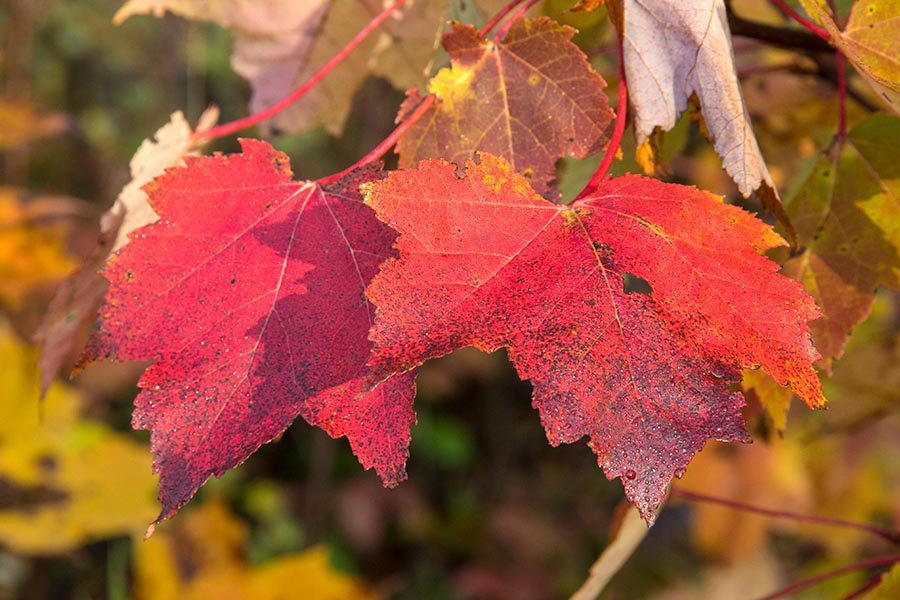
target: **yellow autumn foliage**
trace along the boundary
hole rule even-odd
[[[151,460],[148,448],[114,432],[101,423],[80,417],[83,400],[75,390],[62,384],[52,386],[42,404],[39,398],[36,354],[15,339],[6,323],[0,322],[0,448],[0,480],[5,501],[0,509],[0,543],[21,554],[51,554],[62,553],[91,541],[119,535],[140,535],[159,510],[156,501],[156,479],[151,472]]]
[[[140,600],[200,600],[214,598],[221,600],[373,600],[377,596],[354,578],[336,571],[330,564],[327,548],[315,547],[300,553],[280,557],[256,566],[249,564],[242,555],[248,527],[227,508],[224,500],[218,497],[182,514],[176,520],[162,526],[150,540],[136,542],[135,599]]]

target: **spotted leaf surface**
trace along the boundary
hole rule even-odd
[[[244,140],[242,153],[230,156],[186,157],[186,167],[170,170],[147,186],[149,202],[161,219],[133,233],[130,242],[117,252],[103,271],[111,286],[101,313],[101,327],[86,351],[85,361],[114,356],[119,359],[153,361],[139,382],[142,390],[135,401],[134,427],[150,430],[156,470],[160,473],[161,519],[171,517],[207,479],[241,463],[262,444],[278,436],[299,415],[336,437],[345,435],[364,466],[375,468],[387,486],[404,479],[413,397],[412,373],[397,377],[372,392],[362,394],[370,345],[366,337],[375,312],[362,293],[381,261],[390,255],[394,234],[363,205],[353,178],[326,190],[314,183],[292,181],[287,157],[263,142]]]
[[[458,178],[455,164],[425,160],[417,169],[391,173],[387,178],[363,186],[366,202],[400,235],[395,245],[401,255],[386,262],[366,292],[379,311],[370,337],[376,344],[371,362],[377,379],[389,379],[430,359],[470,344],[488,352],[505,346],[520,376],[534,385],[533,399],[551,444],[570,443],[586,436],[608,478],[621,477],[627,495],[650,522],[671,478],[680,474],[707,439],[747,441],[741,415],[742,397],[729,387],[741,379],[740,369],[760,367],[814,407],[825,402],[812,363],[819,357],[811,343],[807,321],[818,316],[816,305],[797,283],[777,273],[777,265],[759,253],[785,242],[757,218],[698,189],[632,176],[607,180],[593,196],[564,207],[544,200],[502,159],[482,154],[480,163],[469,162],[465,178]]]

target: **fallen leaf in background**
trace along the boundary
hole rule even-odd
[[[866,596],[866,600],[896,600],[900,595],[900,564],[896,564],[887,572],[883,575],[879,584],[876,588],[871,591],[870,595]]]
[[[782,509],[797,512],[810,512],[814,505],[814,484],[804,462],[805,449],[792,438],[787,440],[775,439],[770,443],[757,442],[750,445],[735,445],[711,442],[694,458],[681,481],[674,484],[673,488],[746,503],[772,509]],[[694,542],[702,551],[715,559],[735,563],[763,551],[767,543],[769,530],[780,528],[795,529],[795,523],[706,502],[690,502],[693,513],[691,530]]]
[[[154,497],[156,485],[146,447],[110,430],[101,423],[80,418],[82,399],[73,389],[60,384],[51,386],[44,401],[40,403],[35,353],[16,342],[5,323],[0,323],[0,396],[4,399],[0,404],[0,540],[4,546],[24,554],[51,554],[62,553],[95,540],[122,535],[140,536],[158,510]]]
[[[591,566],[589,578],[582,587],[571,596],[571,600],[595,600],[603,590],[612,577],[620,570],[646,536],[650,529],[637,510],[633,510],[629,504],[623,504],[624,509],[618,523],[614,525],[615,531],[611,532],[609,543],[595,563]]]
[[[375,594],[355,578],[337,571],[331,566],[326,547],[315,547],[300,553],[281,556],[258,565],[249,564],[243,554],[247,535],[247,525],[230,512],[223,500],[217,497],[189,511],[178,521],[160,528],[150,540],[136,542],[135,598],[139,600],[205,600],[209,599],[272,600],[332,600],[343,599],[374,600]]]
[[[665,590],[653,594],[644,600],[729,600],[759,598],[776,590],[786,584],[782,557],[770,548],[763,548],[758,553],[746,556],[742,561],[716,565],[697,573],[692,573],[686,578],[690,581],[679,582]]]

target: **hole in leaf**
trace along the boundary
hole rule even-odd
[[[650,296],[653,291],[652,287],[648,281],[631,273],[625,272],[621,274],[623,282],[623,290],[625,294],[638,293]]]

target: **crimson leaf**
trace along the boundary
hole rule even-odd
[[[143,228],[110,261],[103,272],[111,287],[101,314],[101,328],[90,342],[83,362],[114,356],[123,360],[153,360],[138,384],[143,388],[135,401],[133,426],[150,430],[155,469],[160,473],[161,520],[172,516],[211,475],[219,475],[245,460],[256,448],[278,436],[299,415],[336,437],[346,435],[364,467],[374,467],[388,486],[404,479],[412,411],[413,374],[405,374],[362,396],[370,345],[366,336],[375,313],[362,293],[382,260],[390,255],[393,235],[362,203],[357,191],[360,177],[370,180],[379,174],[370,172],[325,189],[312,182],[292,182],[287,157],[264,142],[244,140],[241,155],[186,158],[186,167],[168,171],[145,188],[161,220]]]
[[[759,366],[814,407],[825,402],[812,364],[817,358],[806,321],[818,317],[817,307],[797,283],[776,273],[778,266],[758,252],[785,243],[771,228],[747,213],[697,189],[634,176],[608,180],[592,196],[566,207],[543,200],[503,159],[482,154],[480,164],[469,161],[465,179],[458,178],[453,163],[424,160],[417,169],[391,173],[386,179],[362,186],[367,203],[400,235],[396,244],[401,256],[387,261],[366,292],[379,309],[371,337],[375,343],[372,363],[377,378],[389,378],[460,347],[472,345],[490,352],[505,345],[520,376],[534,383],[534,400],[551,444],[569,443],[586,436],[608,478],[621,477],[627,494],[649,523],[671,477],[679,475],[707,439],[747,440],[740,411],[743,397],[728,386],[740,380],[740,369]]]

